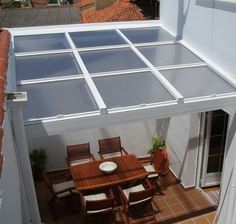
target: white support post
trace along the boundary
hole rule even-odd
[[[9,95],[8,96],[7,106],[10,113],[11,119],[13,138],[15,142],[15,146],[16,150],[15,151],[18,165],[20,174],[22,191],[23,195],[22,196],[25,200],[24,202],[26,211],[24,212],[28,213],[28,220],[24,220],[25,224],[41,224],[41,222],[37,200],[34,184],[32,172],[30,163],[28,147],[24,126],[23,115],[22,107],[26,104],[27,98],[26,93],[18,93]]]
[[[236,177],[235,179],[236,171],[236,149],[235,151],[236,145],[236,112],[229,131],[227,142],[228,149],[226,148],[227,153],[226,158],[224,162],[221,181],[221,186],[220,199],[216,215],[216,220],[217,218],[219,224],[223,223],[235,223],[235,220],[232,222],[234,218],[234,213],[233,215],[234,210],[236,207]],[[227,219],[230,222],[226,222]]]

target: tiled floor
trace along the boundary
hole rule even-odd
[[[212,224],[214,223],[215,213],[217,212],[211,212],[206,214],[193,218],[191,218],[185,221],[177,223],[180,224]]]
[[[202,224],[207,223],[205,224],[213,223],[214,215],[214,211],[215,209],[208,201],[199,191],[195,189],[185,190],[170,173],[166,176],[160,177],[158,183],[161,189],[162,194],[158,194],[154,197],[153,204],[156,213],[156,217],[157,223],[164,224],[178,223],[185,224],[192,223],[196,224],[200,223]],[[76,198],[72,201],[73,206],[70,206],[70,210],[66,207],[66,203],[56,202],[54,206],[59,218],[56,220],[54,220],[47,203],[50,199],[50,193],[47,188],[43,182],[39,182],[36,186],[37,192],[40,211],[43,222],[47,224],[73,224],[78,223],[83,224],[84,220],[82,215],[80,211],[81,210],[78,198]],[[116,220],[120,223],[125,223],[125,218],[123,213],[121,207],[116,208]]]

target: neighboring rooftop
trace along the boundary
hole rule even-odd
[[[9,28],[18,27],[44,26],[53,25],[61,25],[70,24],[87,23],[104,22],[127,21],[145,20],[149,19],[158,18],[158,5],[156,6],[151,5],[150,1],[144,2],[128,0],[122,0],[116,1],[112,0],[108,1],[88,0],[69,0],[55,1],[59,2],[53,6],[51,4],[47,5],[47,0],[33,0],[31,5],[27,8],[9,8],[16,6],[5,5],[0,12],[0,27],[5,27]],[[61,4],[66,2],[74,3],[70,5]],[[37,7],[31,7],[37,4]],[[108,5],[107,2],[111,2]]]
[[[109,6],[102,9],[97,10],[96,5],[96,1],[94,0],[83,0],[78,2],[78,4],[80,8],[82,21],[84,23],[103,22],[114,21],[129,21],[140,20],[144,20],[146,19],[143,14],[141,8],[140,8],[135,4],[128,0],[120,0],[114,3]],[[77,4],[76,2],[75,5]]]
[[[54,25],[75,24],[80,23],[80,11],[78,7],[67,6],[64,6],[60,7],[50,7],[36,8],[8,9],[4,9],[0,10],[0,27],[5,27],[9,28],[16,27],[20,27],[43,26]]]

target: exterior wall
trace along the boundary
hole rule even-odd
[[[169,155],[170,161],[171,167],[170,165],[172,171],[181,182],[184,187],[188,187],[195,186],[196,175],[197,171],[198,146],[199,139],[200,125],[200,114],[188,114],[186,115],[176,116],[172,117],[168,120],[164,120],[161,125],[161,129],[162,131],[161,135],[166,136],[166,140],[169,151]]]
[[[182,182],[185,187],[195,186],[195,176],[197,164],[198,142],[200,119],[200,114],[193,114],[191,115],[186,115],[169,118],[168,119],[143,121],[132,123],[113,126],[96,129],[85,130],[87,131],[65,133],[62,135],[58,135],[43,137],[28,138],[29,149],[31,150],[35,148],[44,148],[46,151],[48,156],[46,166],[47,171],[48,170],[60,169],[68,167],[65,161],[66,155],[66,146],[68,145],[89,142],[90,144],[91,150],[95,157],[98,158],[98,145],[97,140],[105,138],[119,136],[121,137],[122,145],[130,153],[134,153],[139,156],[146,155],[152,144],[151,140],[153,135],[158,134],[166,137],[168,148],[170,153],[171,168],[174,173]]]
[[[98,148],[98,139],[120,136],[122,145],[130,153],[134,153],[137,155],[146,155],[148,151],[152,145],[152,137],[155,131],[156,127],[156,120],[149,120],[147,121],[143,121],[125,124],[105,127],[97,129],[93,129],[82,131],[64,133],[63,135],[56,135],[52,136],[40,137],[28,138],[29,151],[35,148],[43,148],[46,150],[48,158],[47,157],[46,169],[48,170],[59,169],[67,167],[65,160],[66,156],[66,146],[69,145],[90,142],[91,151],[97,159],[99,154],[97,154]]]
[[[19,172],[17,164],[16,156],[15,155],[12,134],[8,117],[6,112],[5,116],[4,127],[3,150],[4,160],[2,176],[0,180],[0,190],[2,193],[3,198],[0,207],[0,223],[7,224],[9,223],[20,224],[22,223],[22,217],[21,196],[20,185]]]
[[[212,0],[198,0],[194,1],[188,0],[179,0],[175,1],[171,0],[161,0],[160,9],[160,16],[162,25],[175,34],[183,38],[187,43],[191,43],[191,46],[199,51],[210,60],[217,64],[219,66],[226,72],[230,74],[234,77],[236,77],[236,56],[235,52],[236,44],[236,35],[233,28],[236,27],[236,4],[228,1],[228,2]]]

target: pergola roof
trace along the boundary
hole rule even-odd
[[[219,72],[183,41],[168,33],[160,24],[152,22],[122,23],[91,25],[63,26],[40,29],[12,29],[15,58],[17,91],[26,91],[28,95],[28,104],[24,111],[25,124],[30,133],[41,133],[54,134],[65,127],[70,128],[76,127],[87,128],[124,121],[148,118],[158,118],[167,117],[178,113],[197,112],[222,108],[235,104],[236,94],[236,85],[232,79],[226,75]]]

